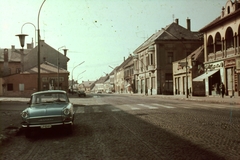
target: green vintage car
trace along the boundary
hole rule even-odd
[[[63,128],[66,132],[67,133],[72,133],[74,118],[74,113],[73,104],[71,103],[70,102],[66,92],[62,90],[50,90],[46,91],[42,91],[38,92],[32,94],[30,100],[29,105],[26,109],[21,112],[22,122],[22,128],[24,129],[26,137],[30,137],[33,129],[45,129],[57,127],[59,126]]]

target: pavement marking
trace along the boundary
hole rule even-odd
[[[84,108],[85,107],[77,107],[76,113],[85,113]]]
[[[158,109],[158,107],[154,107],[149,105],[143,104],[137,104],[137,105],[151,109]]]
[[[125,104],[120,106],[126,107],[132,110],[139,110],[141,109],[137,107],[133,107],[133,106],[129,104]]]
[[[117,112],[122,110],[120,109],[116,109],[118,108],[114,109],[111,109],[112,112]]]
[[[94,106],[96,107],[92,107],[95,113],[96,112],[102,112],[98,106]]]
[[[175,108],[175,107],[164,105],[154,103],[153,105],[160,106],[160,107],[169,108],[170,109],[171,108]]]
[[[140,110],[140,108],[133,107],[133,108],[130,109],[132,110]]]

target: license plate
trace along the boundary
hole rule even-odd
[[[43,129],[47,128],[51,128],[51,125],[41,125],[42,130]]]

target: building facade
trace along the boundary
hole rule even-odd
[[[134,51],[134,58],[135,56],[134,64],[135,88],[137,93],[148,94],[173,94],[174,90],[173,85],[173,81],[172,62],[182,59],[191,53],[203,44],[198,32],[192,32],[190,25],[190,19],[187,19],[187,28],[182,27],[178,23],[178,18],[176,21],[166,27],[161,29],[150,37],[141,45]],[[184,95],[187,91],[183,91]]]
[[[34,67],[30,69],[25,71],[18,74],[13,74],[8,76],[4,76],[2,84],[3,88],[3,96],[19,96],[28,97],[33,93],[37,91],[37,80],[38,78],[37,67]],[[42,90],[47,90],[54,89],[58,88],[58,80],[57,82],[58,76],[56,71],[58,70],[56,66],[46,61],[40,65],[41,79],[40,85],[41,85]],[[63,90],[68,91],[68,79],[69,73],[67,70],[60,68],[59,73],[59,89]]]
[[[199,81],[191,81],[196,77],[197,77],[203,73],[204,72],[203,68],[204,56],[204,51],[203,46],[201,46],[193,52],[188,56],[185,58],[178,61],[173,62],[173,81],[174,95],[186,95],[187,97],[192,95],[195,96],[205,96],[205,91],[204,82],[203,80]],[[187,95],[185,94],[186,90],[188,91]]]
[[[37,81],[38,77],[37,68],[37,51],[38,53],[37,47],[33,48],[28,48],[23,50],[21,49],[17,49],[13,46],[9,49],[0,49],[0,87],[0,96],[17,96],[28,95],[32,93],[37,91],[37,87],[38,85]],[[40,60],[40,90],[55,89],[62,89],[68,92],[68,78],[69,74],[67,71],[67,63],[70,59],[66,56],[66,52],[62,54],[47,44],[42,40],[40,42],[41,47]]]
[[[204,63],[205,73],[208,73],[208,75],[204,77],[206,91],[206,95],[215,95],[215,89],[219,84],[223,82],[226,88],[226,95],[233,96],[240,96],[240,15],[240,1],[235,0],[234,2],[228,0],[223,8],[220,16],[199,31],[204,34],[204,48],[205,48],[204,52],[205,58]]]

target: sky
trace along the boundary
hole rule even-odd
[[[198,31],[215,19],[220,16],[222,7],[226,4],[227,0],[47,0],[43,3],[44,0],[6,0],[8,1],[0,0],[0,48],[11,48],[12,44],[17,48],[21,48],[19,40],[15,35],[21,33],[21,27],[24,34],[28,34],[24,43],[31,43],[33,38],[35,44],[35,26],[38,30],[38,15],[40,7],[43,4],[39,17],[39,26],[41,37],[46,43],[57,50],[61,47],[60,52],[63,53],[63,46],[68,49],[67,55],[70,59],[68,63],[68,70],[70,74],[69,78],[71,79],[72,75],[74,80],[83,81],[94,81],[105,75],[110,73],[114,68],[122,63],[125,57],[126,58],[150,36],[178,19],[180,25],[186,28],[186,18],[191,19],[191,31]],[[24,23],[31,23],[34,25],[28,24]]]

